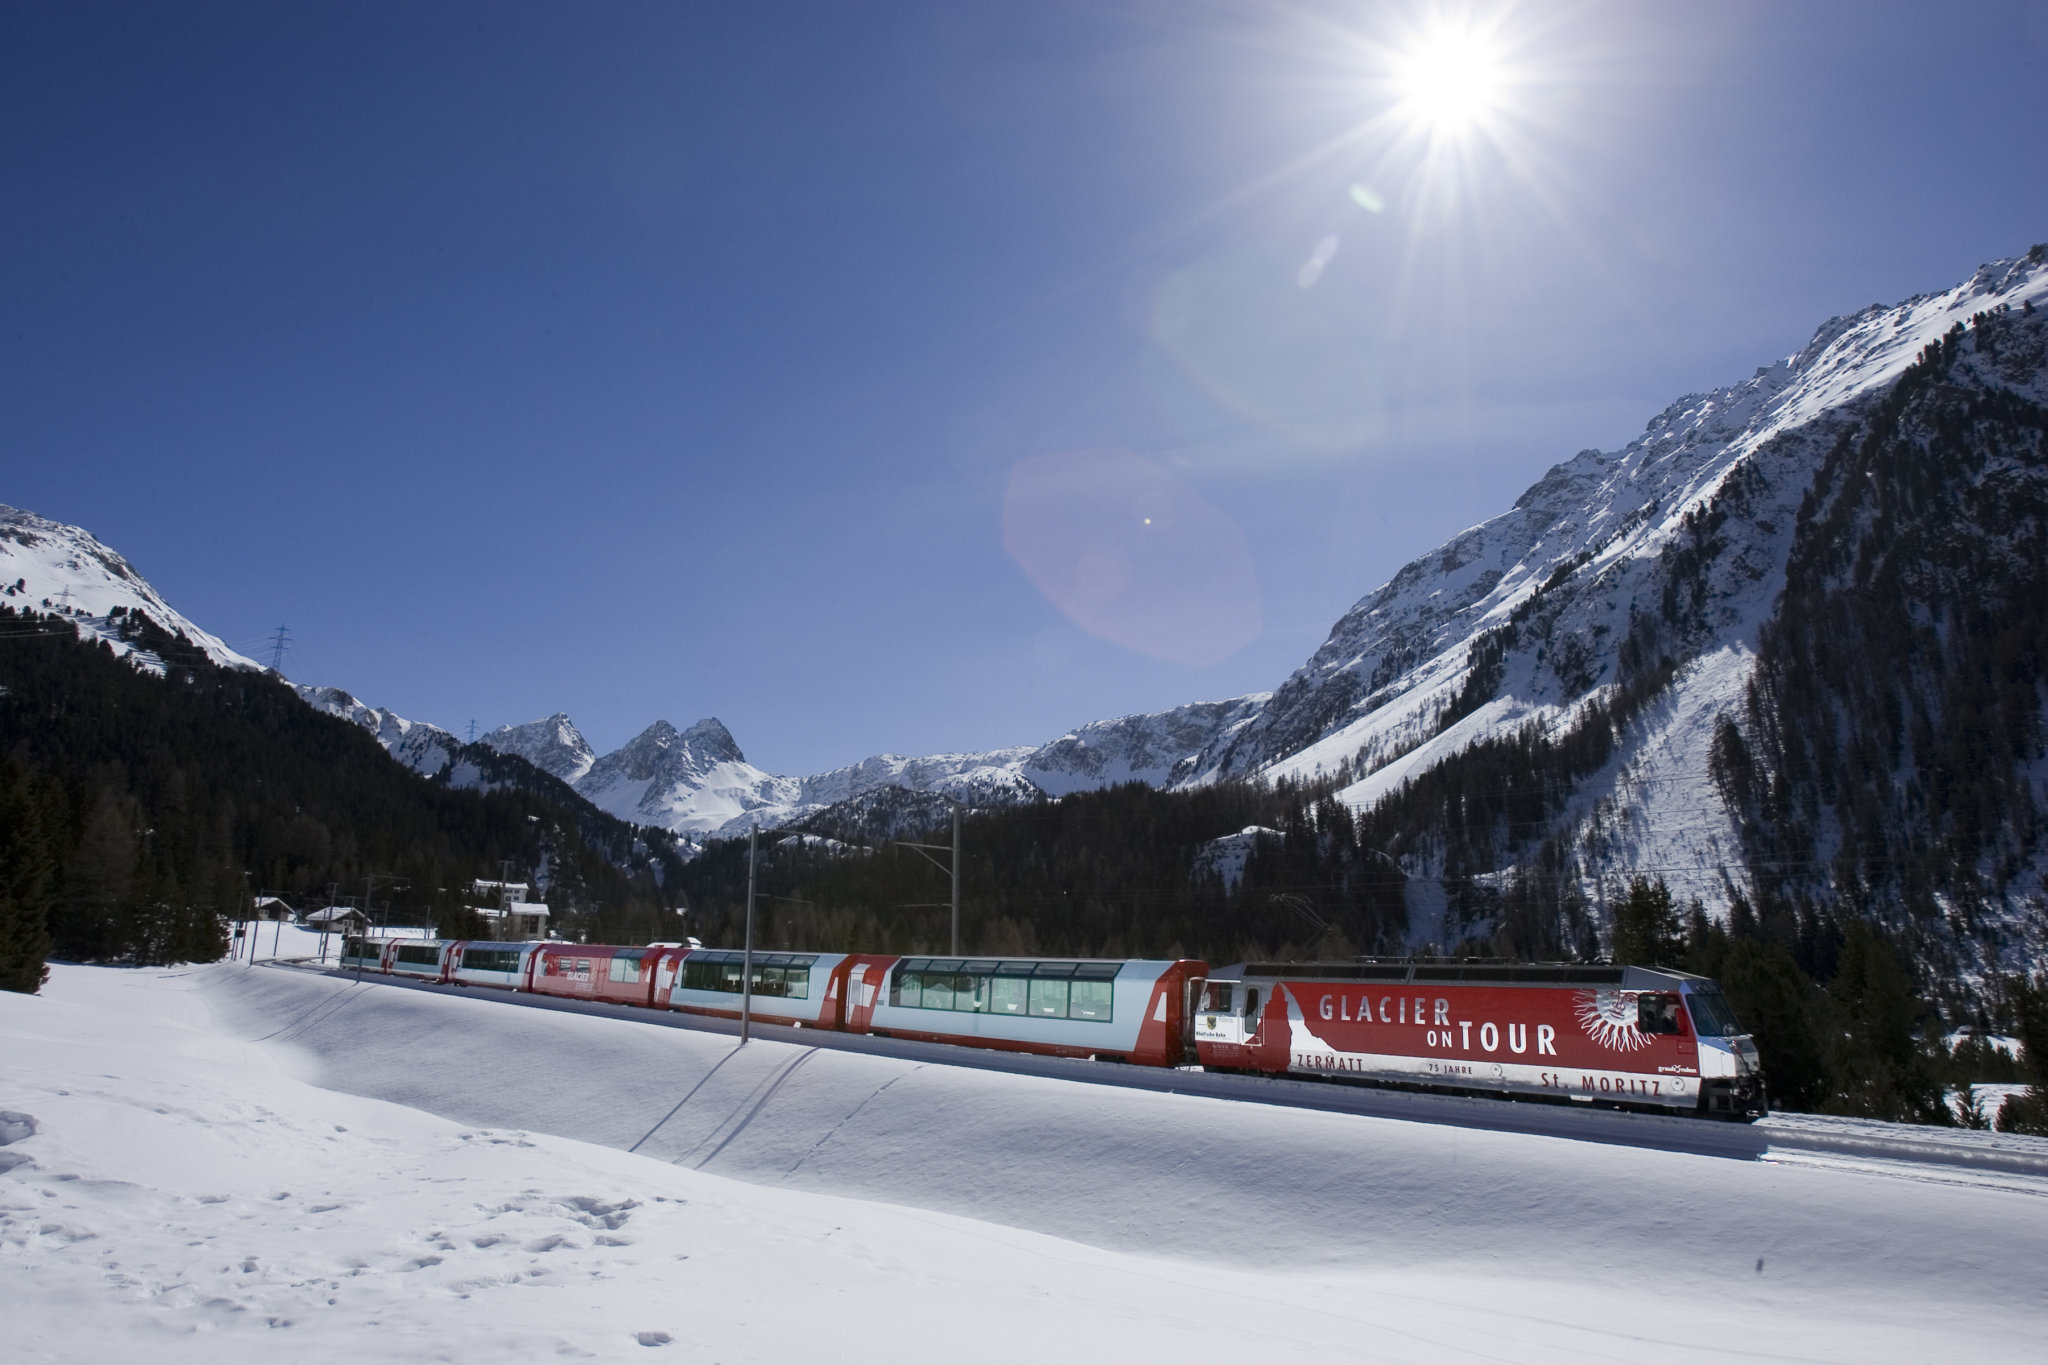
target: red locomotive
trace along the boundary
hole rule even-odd
[[[1252,964],[1211,973],[1193,1027],[1194,1050],[1204,1067],[1595,1102],[1753,1120],[1767,1112],[1757,1052],[1711,979],[1661,969],[1563,964],[1479,964],[1381,962],[1349,964]]]

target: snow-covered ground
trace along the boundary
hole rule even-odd
[[[1,1147],[0,1287],[9,1360],[64,1361],[141,1355],[153,1361],[663,1359],[715,1362],[1109,1359],[1449,1360],[2030,1358],[2048,1314],[2048,1203],[2017,1188],[1619,1147],[1090,1085],[726,1036],[237,964],[146,972],[59,966],[41,997],[0,994],[0,1109],[34,1117],[35,1133]]]

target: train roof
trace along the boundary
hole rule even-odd
[[[1356,983],[1451,984],[1551,986],[1605,986],[1642,990],[1713,989],[1715,984],[1706,978],[1673,969],[1581,963],[1528,963],[1382,958],[1356,962],[1272,963],[1245,963],[1213,970],[1209,978],[1221,980],[1255,978]]]

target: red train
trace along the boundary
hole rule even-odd
[[[1051,1055],[1576,1101],[1749,1121],[1768,1112],[1757,1051],[1713,981],[1681,972],[1632,967],[1379,961],[1344,964],[1250,964],[1214,970],[1201,961],[962,958],[764,952],[753,954],[751,1014],[762,1022]],[[343,950],[343,968],[730,1018],[740,1015],[744,956],[740,951],[681,947],[351,939]]]

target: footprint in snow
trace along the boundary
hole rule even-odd
[[[673,1339],[670,1334],[660,1331],[643,1331],[637,1333],[635,1339],[642,1347],[651,1347],[664,1346],[671,1343]]]

